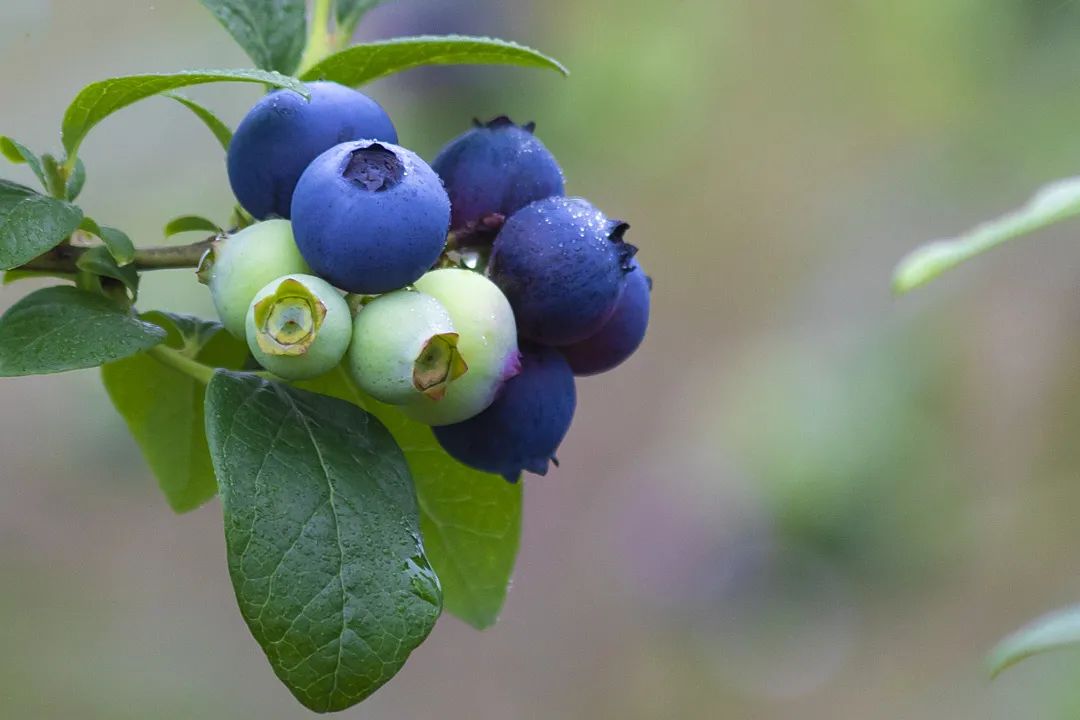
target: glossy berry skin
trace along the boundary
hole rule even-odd
[[[503,383],[521,369],[514,315],[505,297],[495,285],[481,274],[465,269],[446,268],[427,273],[414,284],[417,290],[438,300],[446,309],[459,336],[457,348],[469,370],[449,385],[443,398],[436,401],[427,397],[420,397],[402,406],[403,411],[412,419],[430,425],[444,425],[460,422],[478,414],[490,405]]]
[[[468,369],[458,350],[459,336],[445,307],[431,296],[412,290],[399,290],[378,297],[365,305],[356,313],[346,366],[354,380],[361,389],[381,402],[398,405],[423,398],[437,401],[443,399],[451,384],[467,373]]]
[[[352,330],[352,317],[347,303],[340,293],[322,279],[310,275],[294,274],[274,280],[259,291],[252,302],[245,321],[247,343],[250,351],[261,366],[278,376],[290,380],[308,379],[322,375],[336,367],[341,361],[350,343]]]
[[[637,350],[644,338],[649,321],[651,282],[635,259],[632,263],[632,271],[626,275],[626,285],[617,303],[613,314],[595,334],[575,344],[561,348],[575,374],[580,376],[597,374],[611,370],[626,360]]]
[[[544,476],[571,424],[576,402],[574,376],[568,363],[558,350],[536,346],[524,349],[521,372],[506,383],[491,406],[474,418],[458,424],[434,428],[435,437],[447,452],[461,462],[477,469],[498,474],[515,483],[522,470]]]
[[[596,332],[612,314],[624,286],[636,248],[622,240],[628,225],[611,220],[585,200],[578,198],[547,198],[533,203],[513,215],[502,228],[495,240],[489,266],[489,275],[505,294],[514,309],[520,335],[543,345],[569,345],[585,339]]]
[[[340,144],[316,158],[301,177],[293,197],[292,216],[297,245],[314,272],[341,289],[354,293],[377,294],[396,290],[414,282],[429,269],[443,251],[451,212],[448,198],[437,175],[417,155],[399,146],[367,140]]]
[[[273,216],[290,218],[292,194],[302,173],[311,162],[323,152],[340,143],[353,140],[368,139],[397,143],[397,133],[389,117],[380,105],[362,93],[333,82],[313,82],[306,85],[312,97],[308,101],[293,91],[279,90],[269,93],[256,103],[238,126],[228,149],[227,165],[230,184],[239,203],[255,218],[264,219]]]
[[[235,234],[215,241],[200,270],[201,276],[205,276],[218,315],[226,329],[238,339],[245,338],[245,318],[253,298],[266,284],[279,277],[295,273],[310,273],[309,268],[296,246],[290,223],[286,220],[268,220],[248,227]]]
[[[499,117],[485,124],[475,122],[475,127],[452,141],[439,153],[432,165],[445,184],[452,206],[451,228],[457,230],[479,224],[489,215],[509,216],[534,201],[564,194],[563,174],[553,155],[533,133],[534,125],[517,126],[508,117]]]

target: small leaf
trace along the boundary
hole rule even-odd
[[[205,7],[210,10],[229,33],[259,68],[290,74],[297,69],[305,44],[306,28],[306,0],[199,0]]]
[[[992,678],[1025,659],[1044,652],[1072,647],[1080,647],[1080,606],[1075,606],[1054,612],[1039,618],[1002,640],[991,653],[988,659],[989,670]]]
[[[114,405],[127,424],[157,480],[171,508],[179,514],[197,508],[216,495],[217,487],[205,434],[204,415],[205,386],[187,375],[160,363],[148,354],[140,354],[102,366],[103,383]],[[186,316],[151,312],[143,315],[142,319],[163,328],[168,334],[165,342],[188,357],[213,367],[240,368],[247,356],[247,347],[224,331],[220,324]]]
[[[41,289],[21,299],[0,318],[0,377],[55,373],[96,366],[132,355],[160,343],[165,338],[165,330],[142,321],[106,298],[67,285]]]
[[[233,70],[201,70],[164,74],[148,74],[107,79],[87,86],[76,97],[68,108],[63,119],[62,132],[63,144],[70,158],[76,154],[81,143],[92,128],[107,116],[142,99],[181,87],[218,82],[244,82],[259,83],[292,90],[306,97],[310,96],[303,85],[296,79],[274,72],[246,69]]]
[[[224,232],[217,224],[210,220],[200,216],[188,215],[175,218],[168,223],[163,230],[166,237],[170,237],[177,234],[188,232],[198,232],[221,233]]]
[[[69,201],[74,201],[80,195],[86,180],[86,174],[85,167],[82,160],[77,160],[74,168],[66,183],[66,196]]]
[[[425,558],[412,484],[402,454],[385,428],[369,414],[351,404],[245,374],[218,371],[208,386],[206,400],[207,435],[222,497],[229,568],[241,613],[279,678],[306,707],[318,712],[340,711],[364,699],[393,676],[432,629],[441,609],[439,582]]]
[[[101,226],[99,236],[119,265],[127,265],[133,261],[135,256],[135,248],[133,243],[129,237],[123,232],[118,229],[106,226]]]
[[[181,94],[173,92],[165,92],[165,96],[173,99],[191,110],[206,126],[216,138],[224,150],[228,150],[233,134],[231,129],[211,111],[197,102]]]
[[[42,195],[17,184],[0,181],[0,269],[9,269],[19,266],[48,251],[68,238],[78,227],[82,219],[82,211],[77,207],[66,202]]]
[[[523,483],[509,484],[501,477],[470,469],[450,457],[439,445],[428,427],[410,420],[395,408],[380,403],[360,392],[341,367],[321,377],[301,384],[304,388],[356,403],[373,413],[389,430],[402,449],[414,479],[421,516],[421,528],[428,557],[442,584],[445,609],[479,630],[494,624],[504,603],[519,547]]]
[[[139,274],[133,265],[120,266],[114,256],[106,246],[96,246],[88,249],[80,255],[76,263],[79,269],[104,278],[110,278],[119,282],[129,291],[132,301],[137,299],[139,279]]]
[[[964,234],[953,238],[931,242],[915,250],[900,262],[894,273],[893,284],[895,292],[902,294],[922,285],[963,262],[1007,241],[1080,214],[1080,177],[1057,181],[1040,189],[1028,203],[1018,210],[978,226]]]
[[[11,162],[17,164],[27,164],[41,183],[43,187],[47,187],[47,180],[40,159],[31,151],[21,144],[6,136],[0,136],[0,153]]]
[[[40,279],[53,278],[67,281],[74,282],[76,278],[76,274],[56,271],[44,271],[34,270],[14,269],[4,271],[2,282],[5,286],[24,279]]]
[[[552,69],[567,76],[567,69],[556,60],[530,48],[507,41],[482,37],[452,36],[420,36],[356,45],[328,57],[303,74],[305,80],[328,80],[351,86],[358,86],[376,79],[412,68],[430,65],[456,65],[499,64]]]

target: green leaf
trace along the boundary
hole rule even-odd
[[[205,387],[190,376],[160,363],[150,355],[140,354],[102,366],[103,383],[114,405],[127,424],[157,480],[171,508],[179,514],[199,507],[218,492],[205,433],[204,414]],[[247,356],[247,347],[224,331],[220,324],[187,316],[152,312],[142,315],[143,319],[167,331],[166,344],[192,359],[214,367],[239,368]]]
[[[306,97],[310,96],[301,82],[294,78],[277,73],[260,70],[241,69],[237,70],[201,70],[164,74],[146,74],[108,79],[88,85],[76,97],[66,111],[62,124],[63,145],[69,157],[75,156],[81,143],[92,128],[107,116],[142,99],[182,87],[219,82],[250,82],[290,89]]]
[[[14,269],[5,271],[1,282],[5,286],[24,279],[40,279],[53,278],[67,281],[74,282],[76,278],[76,274],[56,271],[44,271],[34,270]]]
[[[197,102],[181,94],[173,92],[165,92],[165,96],[173,99],[191,110],[206,126],[216,138],[224,150],[228,150],[233,134],[231,129],[211,111]]]
[[[336,0],[335,15],[339,33],[350,38],[360,21],[368,11],[388,0]]]
[[[110,278],[119,282],[129,291],[132,301],[137,299],[139,279],[139,275],[134,266],[130,265],[121,266],[107,246],[96,246],[88,249],[79,256],[76,264],[79,269],[104,278]]]
[[[86,181],[86,174],[85,167],[82,160],[76,160],[76,164],[70,176],[67,180],[65,190],[68,201],[74,201],[81,193]]]
[[[445,608],[479,630],[495,624],[505,600],[519,547],[521,524],[523,483],[509,484],[502,477],[473,470],[461,464],[445,453],[428,427],[412,421],[392,407],[375,405],[371,411],[385,424],[401,447],[414,478],[421,515],[421,528],[430,560],[442,583]]]
[[[175,218],[168,223],[163,230],[166,237],[170,237],[174,235],[186,232],[199,232],[222,233],[223,231],[217,224],[210,220],[200,216],[188,215]]]
[[[123,232],[115,228],[105,226],[101,226],[99,236],[111,254],[120,265],[126,265],[132,262],[135,256],[135,248],[133,243],[129,237]]]
[[[421,528],[429,560],[442,582],[445,609],[479,630],[495,624],[504,602],[519,547],[522,505],[522,483],[510,484],[501,477],[470,469],[450,457],[439,445],[429,427],[412,421],[395,408],[377,402],[360,391],[340,367],[320,378],[302,383],[304,388],[356,403],[373,413],[390,431],[404,453],[414,480],[421,514]]]
[[[1041,188],[1028,203],[1018,210],[983,224],[955,238],[935,241],[918,248],[901,261],[894,272],[893,286],[896,293],[905,293],[926,283],[963,262],[1010,240],[1080,214],[1080,176],[1058,181]]]
[[[306,35],[306,0],[199,0],[202,4],[210,10],[229,33],[259,68],[290,74],[297,69],[304,47]]]
[[[41,183],[43,187],[47,187],[47,181],[41,161],[33,152],[21,144],[6,136],[0,136],[0,153],[11,162],[17,164],[27,164]]]
[[[568,76],[566,68],[556,60],[537,51],[511,42],[491,38],[460,36],[418,36],[357,45],[330,56],[303,74],[303,80],[328,80],[351,86],[358,86],[376,79],[412,68],[430,65],[497,64],[551,69]]]
[[[132,355],[160,343],[165,338],[165,331],[154,325],[144,322],[104,297],[68,286],[60,286],[41,289],[21,299],[0,318],[0,377],[55,373],[96,366]]]
[[[1044,652],[1072,647],[1080,647],[1080,606],[1075,606],[1054,612],[1039,618],[1002,640],[991,653],[988,659],[989,670],[992,678],[1025,659]]]
[[[393,676],[431,630],[441,610],[440,585],[424,554],[412,484],[402,454],[385,428],[369,414],[351,404],[245,374],[218,371],[208,386],[206,400],[207,434],[222,497],[229,567],[241,612],[278,676],[303,705],[318,712],[340,711],[364,699]]]
[[[78,227],[82,219],[82,211],[74,205],[39,194],[23,186],[0,180],[0,269],[10,269],[21,265],[50,250],[70,236]]]

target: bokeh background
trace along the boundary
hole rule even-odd
[[[580,382],[580,409],[557,472],[527,481],[523,549],[500,625],[481,634],[446,616],[396,679],[345,718],[852,718],[1075,718],[1080,711],[1080,654],[1062,653],[1031,660],[990,685],[980,662],[997,638],[1038,613],[1079,599],[1080,487],[1080,252],[1075,224],[996,252],[903,300],[889,295],[890,269],[905,250],[1019,204],[1037,184],[1080,168],[1080,3],[1069,0],[693,0],[659,3],[612,0],[399,0],[369,14],[361,38],[441,31],[499,35],[539,47],[571,66],[570,80],[532,70],[459,68],[413,71],[370,87],[396,120],[404,143],[429,158],[476,115],[532,119],[565,168],[570,189],[627,221],[655,284],[654,319],[643,351],[613,374]],[[306,718],[273,675],[234,607],[217,502],[184,517],[171,514],[93,372],[0,381],[0,718]],[[39,150],[56,149],[62,109],[84,83],[119,73],[249,64],[196,0],[2,0],[0,9],[0,130]],[[159,243],[165,220],[189,212],[226,220],[230,202],[221,152],[200,124],[175,103],[142,102],[104,122],[83,147],[90,178],[82,203],[96,219],[126,229],[143,244]],[[209,314],[207,294],[187,272],[147,277],[141,306]],[[257,95],[249,86],[193,89],[233,124]],[[30,284],[0,290],[0,307],[13,303]],[[28,182],[26,169],[10,167],[3,176]]]

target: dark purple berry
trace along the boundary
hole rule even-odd
[[[449,143],[438,155],[432,165],[443,181],[452,204],[451,228],[457,230],[472,227],[484,228],[487,219],[496,216],[508,217],[531,202],[564,193],[564,183],[561,170],[553,155],[533,133],[534,124],[519,126],[503,115],[483,125],[475,120],[475,127]]]
[[[314,82],[306,85],[312,96],[306,100],[293,91],[278,90],[263,97],[248,113],[238,127],[229,147],[227,161],[230,184],[239,203],[255,218],[263,219],[274,215],[289,219],[293,193],[299,179],[308,165],[323,152],[345,141],[368,139],[397,143],[397,133],[386,112],[373,100],[356,90],[331,82]]]
[[[611,220],[585,200],[578,198],[549,198],[531,204],[514,214],[505,224],[494,242],[489,268],[490,277],[503,291],[514,310],[520,335],[541,344],[558,346],[576,343],[596,333],[612,314],[626,282],[636,248],[622,239],[629,225]]]
[[[521,372],[507,381],[493,403],[479,415],[460,423],[432,428],[435,436],[444,449],[459,461],[476,469],[499,474],[514,483],[523,470],[544,476],[571,424],[576,402],[574,376],[566,360],[557,350],[535,346],[523,348]]]
[[[593,375],[611,370],[629,358],[636,350],[644,338],[649,321],[651,281],[644,273],[636,259],[632,262],[633,268],[626,278],[626,285],[613,313],[598,332],[584,340],[561,349],[576,375]]]
[[[366,140],[340,144],[317,157],[302,175],[292,201],[292,224],[297,246],[314,273],[341,289],[354,293],[377,294],[399,289],[419,279],[437,260],[446,242],[450,210],[448,198],[437,175],[414,153],[396,145]]]

